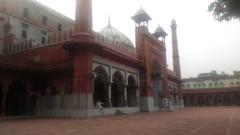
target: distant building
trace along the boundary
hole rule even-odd
[[[229,75],[224,73],[219,74],[215,71],[213,71],[209,73],[201,73],[197,78],[193,78],[183,79],[183,89],[199,89],[216,88],[223,88],[236,87],[240,87],[240,78],[239,73],[238,71],[234,71],[233,75]]]
[[[224,72],[220,73],[220,74],[215,71],[213,71],[209,73],[201,73],[197,76],[199,77],[193,78],[183,79],[183,84],[184,96],[185,104],[186,106],[201,105],[210,105],[208,97],[209,98],[213,98],[214,102],[211,105],[218,105],[217,101],[219,101],[215,98],[220,98],[216,96],[221,96],[222,104],[222,105],[226,104],[229,105],[236,104],[240,104],[240,102],[238,101],[240,97],[238,97],[240,93],[240,76],[239,71],[234,71],[232,75],[225,74]],[[225,98],[229,98],[232,99],[227,101],[230,103],[225,103],[227,102],[226,100],[228,99],[223,99],[225,95]],[[202,98],[200,104],[200,99],[198,98]]]
[[[48,40],[48,37],[51,33],[72,30],[74,27],[74,21],[71,19],[47,7],[40,3],[35,0],[1,0],[0,3],[0,55],[7,51],[8,48],[4,48],[3,44],[5,43],[3,39],[7,37],[9,41],[13,41],[14,44],[19,44],[25,41],[31,41],[32,45],[35,46],[42,44],[47,44]]]

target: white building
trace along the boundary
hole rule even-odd
[[[240,71],[234,71],[232,75],[230,75],[223,73],[219,74],[215,71],[213,71],[209,73],[202,73],[197,76],[199,77],[193,78],[183,79],[183,89],[198,89],[215,88],[225,88],[240,87]]]

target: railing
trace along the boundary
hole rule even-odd
[[[14,39],[13,44],[9,45],[7,48],[7,54],[11,54],[20,52],[31,49],[47,46],[55,44],[62,43],[66,41],[72,40],[73,31],[71,30],[67,31],[59,32],[49,34],[47,39],[45,40],[47,41],[46,44],[41,44],[36,42],[32,40],[24,40]],[[97,43],[102,46],[115,51],[122,55],[135,59],[137,59],[137,55],[136,50],[135,48],[130,48],[124,47],[121,43],[117,42],[112,42],[114,41],[109,40],[101,35],[101,34],[94,32],[94,42]]]
[[[11,54],[20,52],[31,49],[47,46],[55,44],[62,42],[64,42],[72,39],[72,30],[68,30],[70,31],[65,31],[61,32],[51,33],[49,34],[45,44],[36,42],[37,41],[31,40],[15,39],[14,39],[12,44],[8,46],[6,51],[7,54]]]
[[[19,52],[32,48],[33,42],[33,40],[24,40],[14,39],[13,44],[9,45],[7,49],[7,53],[6,51],[7,54],[12,53]]]
[[[48,37],[48,44],[53,44],[66,41],[69,40],[73,39],[72,38],[73,31],[71,30],[67,31],[59,32],[49,34]]]

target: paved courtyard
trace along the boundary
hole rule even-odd
[[[164,112],[142,113],[128,115],[116,116],[110,116],[86,119],[55,118],[22,119],[10,120],[0,120],[0,135],[240,135],[240,107],[200,107],[198,108],[186,108],[182,110],[174,112]]]

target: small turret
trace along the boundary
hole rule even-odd
[[[144,26],[148,27],[148,22],[152,19],[142,7],[140,7],[140,8],[133,17],[131,17],[135,22],[138,26]]]
[[[159,39],[160,38],[163,40],[161,41],[165,41],[166,36],[168,35],[160,25],[159,25],[155,31],[153,35],[157,38]]]

